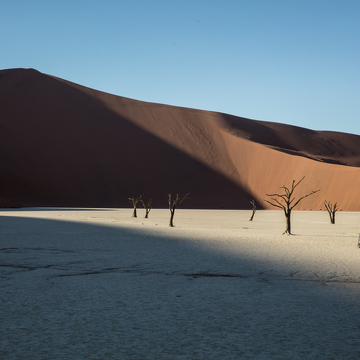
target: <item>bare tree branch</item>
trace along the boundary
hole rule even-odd
[[[307,197],[320,191],[321,190],[317,190],[313,191],[310,193],[300,198],[291,208],[292,209],[303,199]]]
[[[178,204],[180,204],[186,199],[190,199],[189,195],[191,194],[189,193],[187,193],[179,202]]]
[[[264,201],[268,203],[273,206],[283,209],[285,207],[283,206],[277,205],[272,203],[269,201],[265,199]]]
[[[297,185],[293,185],[293,190],[294,189],[304,180],[305,176],[303,176],[303,178],[299,180],[296,184]],[[293,180],[293,184],[294,184],[295,180]]]

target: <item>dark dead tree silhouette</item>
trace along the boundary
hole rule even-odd
[[[172,201],[172,199],[171,194],[168,194],[169,207],[171,215],[170,218],[169,227],[174,227],[173,222],[174,214],[177,207],[186,199],[190,199],[188,196],[191,194],[189,193],[184,196],[185,197],[180,198],[178,194],[176,194],[176,198]]]
[[[325,207],[328,212],[330,218],[330,222],[331,224],[335,224],[335,213],[338,211],[337,204],[336,202],[334,205],[329,202],[328,203],[325,199],[324,203]]]
[[[128,198],[130,203],[133,207],[133,213],[132,217],[137,217],[137,203],[142,200],[142,195],[138,196],[140,197],[134,198],[135,197]]]
[[[249,220],[249,221],[253,221],[254,216],[257,208],[256,209],[256,205],[255,200],[251,200],[250,202],[252,205],[252,214]]]
[[[151,199],[147,202],[146,203],[141,195],[140,200],[142,203],[145,210],[145,218],[148,218],[148,215],[152,208],[151,206],[152,202],[153,199]]]
[[[280,189],[283,189],[285,193],[283,194],[265,194],[270,197],[271,197],[271,201],[265,200],[267,202],[271,205],[278,208],[283,209],[285,215],[286,221],[286,228],[284,234],[291,235],[291,212],[294,207],[299,204],[301,200],[319,191],[320,190],[316,190],[311,192],[301,197],[295,201],[295,197],[293,197],[293,193],[295,189],[302,181],[306,177],[304,176],[301,180],[296,183],[294,179],[292,183],[291,188],[285,186],[281,186]]]

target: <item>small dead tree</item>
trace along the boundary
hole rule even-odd
[[[130,203],[133,207],[133,213],[132,217],[137,217],[137,203],[142,200],[142,195],[138,196],[140,197],[134,198],[135,197],[128,198]]]
[[[183,197],[181,199],[178,194],[176,194],[176,198],[172,201],[172,199],[171,194],[168,194],[169,207],[171,215],[170,218],[169,227],[174,227],[173,222],[174,214],[177,207],[186,199],[191,199],[189,198],[190,192]]]
[[[271,205],[279,208],[283,210],[285,215],[286,221],[286,228],[284,234],[291,235],[291,212],[294,207],[299,204],[301,200],[319,191],[320,190],[316,190],[311,192],[301,197],[296,201],[294,196],[293,198],[293,193],[295,189],[302,181],[306,177],[304,176],[301,180],[296,183],[294,179],[292,183],[291,188],[285,186],[281,186],[280,189],[282,189],[286,192],[283,194],[265,194],[270,197],[271,197],[271,201],[265,200],[267,202]]]
[[[140,200],[142,203],[145,210],[145,218],[148,218],[148,215],[152,208],[151,206],[152,202],[153,199],[150,199],[146,204],[143,198],[142,199],[142,195],[140,199]]]
[[[330,218],[330,222],[331,224],[335,224],[335,213],[338,211],[337,204],[336,202],[334,205],[329,202],[328,203],[325,199],[324,204],[325,206]]]
[[[254,217],[256,210],[257,209],[256,206],[255,200],[251,200],[250,202],[252,205],[252,214],[250,219],[248,220],[251,221],[252,221]]]

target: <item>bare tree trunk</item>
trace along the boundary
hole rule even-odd
[[[145,216],[145,218],[148,218],[148,215],[150,211],[150,209],[146,208],[145,211],[146,211]]]
[[[286,228],[284,234],[292,235],[291,234],[291,210],[287,210],[289,211],[285,211],[286,224]]]
[[[256,210],[253,210],[251,217],[249,220],[249,221],[253,221],[253,220],[255,213]]]
[[[132,217],[135,217],[136,219],[137,215],[137,209],[135,204]]]
[[[328,210],[328,213],[330,218],[330,222],[331,224],[335,224],[335,212],[330,210]]]
[[[251,219],[250,217],[249,221],[252,221],[254,217],[256,210],[256,205],[254,200],[253,199],[250,203],[253,205]]]
[[[174,227],[173,222],[174,215],[175,211],[175,208],[171,209],[170,208],[171,215],[169,225],[169,227]]]
[[[331,217],[330,215],[330,220],[331,224],[335,224],[335,212],[332,212]]]

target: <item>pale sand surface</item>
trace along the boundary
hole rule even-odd
[[[175,228],[168,228],[169,210],[151,210],[149,219],[144,219],[144,210],[138,209],[138,218],[131,218],[132,209],[19,209],[0,211],[0,299],[0,359],[356,359],[360,358],[360,250],[357,246],[360,229],[360,213],[338,212],[335,225],[330,225],[327,212],[293,212],[293,236],[282,235],[285,226],[283,213],[279,211],[257,211],[253,222],[248,221],[252,211],[204,210],[177,210],[174,219]]]

